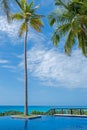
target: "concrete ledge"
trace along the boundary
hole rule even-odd
[[[78,117],[83,118],[87,118],[87,115],[78,115],[66,114],[54,114],[54,116],[63,117]]]
[[[18,119],[34,119],[41,118],[41,115],[32,115],[28,116],[20,115],[12,115],[11,118]]]

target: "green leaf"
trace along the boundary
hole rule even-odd
[[[70,54],[72,50],[72,48],[75,44],[75,39],[76,37],[72,30],[70,30],[67,37],[65,45],[65,53],[69,55],[70,55]]]
[[[35,13],[32,15],[32,18],[40,18],[38,19],[43,18],[46,16],[42,15],[39,15]]]
[[[56,20],[54,19],[56,18],[52,18],[50,21],[50,26],[53,26]]]
[[[24,0],[20,0],[20,5],[22,10],[24,11],[24,3],[25,5]]]
[[[60,25],[58,28],[59,35],[61,36],[61,37],[66,35],[70,29],[71,27],[71,23],[65,23],[67,24]]]
[[[4,11],[7,17],[8,23],[10,20],[10,8],[9,4],[7,0],[2,0],[1,4],[2,4]]]
[[[54,46],[57,46],[60,40],[60,36],[55,32],[53,35],[51,40],[53,41]]]
[[[34,1],[31,1],[31,2],[29,5],[30,10],[33,6],[34,4]]]
[[[55,0],[55,5],[65,7],[63,8],[68,9],[67,5],[65,4],[65,0],[64,2],[61,0]]]
[[[23,20],[24,18],[22,14],[23,13],[15,13],[17,14],[13,14],[10,16],[12,20]]]
[[[30,26],[36,30],[36,31],[41,32],[41,27],[43,27],[43,25],[42,21],[38,18],[31,18],[30,22]]]
[[[82,53],[86,56],[87,56],[87,37],[83,31],[82,31],[78,33],[78,36],[79,48],[82,49]]]
[[[29,12],[30,12],[30,9],[31,11],[34,4],[33,0],[32,2],[26,5],[26,11]]]
[[[21,37],[26,30],[27,29],[28,29],[27,23],[25,21],[20,27],[19,33],[19,37]]]
[[[15,0],[17,4],[20,8],[22,11],[23,9],[19,1],[17,0]]]

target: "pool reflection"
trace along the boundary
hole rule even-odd
[[[24,130],[28,130],[28,120],[26,120],[28,119],[24,120]]]

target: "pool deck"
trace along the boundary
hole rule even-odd
[[[11,118],[16,119],[34,119],[41,118],[41,115],[35,115],[27,116],[15,115],[11,115]]]
[[[54,114],[54,116],[63,117],[76,117],[83,118],[87,118],[87,115],[80,115],[68,114]]]

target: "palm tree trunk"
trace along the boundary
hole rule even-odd
[[[27,26],[27,22],[26,25],[26,29],[24,43],[24,87],[25,91],[24,89],[25,95],[25,100],[24,111],[24,115],[26,115],[27,117],[28,113],[28,83],[27,70],[27,31],[28,33]]]

